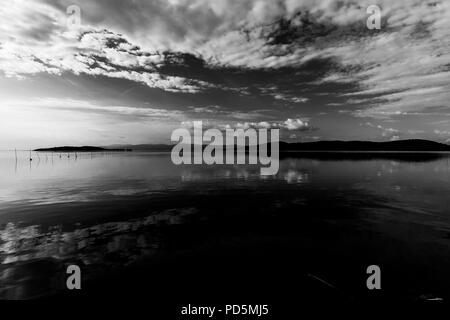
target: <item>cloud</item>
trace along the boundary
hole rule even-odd
[[[269,110],[265,110],[259,109],[248,111],[237,111],[234,109],[225,108],[225,107],[217,105],[207,105],[205,106],[189,106],[186,108],[186,112],[192,119],[196,119],[204,121],[219,121],[222,119],[230,120],[231,119],[243,120],[263,118],[271,118],[272,116],[266,114]]]
[[[439,140],[443,140],[446,143],[450,143],[450,130],[434,130],[434,132],[439,138]]]
[[[3,107],[13,109],[35,109],[41,112],[68,112],[66,111],[88,114],[92,114],[94,113],[102,116],[118,118],[122,121],[162,120],[171,121],[178,121],[185,118],[184,112],[180,110],[170,110],[159,108],[129,106],[117,105],[106,105],[98,101],[78,100],[73,99],[41,98],[31,99],[26,101],[18,100],[3,101]]]
[[[308,106],[313,100],[306,92],[317,92],[317,88],[332,91],[336,101],[327,101],[329,106],[339,104],[348,98],[348,104],[358,106],[348,114],[361,117],[382,118],[424,113],[433,108],[450,109],[450,50],[450,1],[378,0],[383,17],[382,30],[370,30],[366,28],[367,8],[374,1],[286,0],[245,0],[241,1],[175,0],[136,1],[106,0],[85,1],[69,0],[31,0],[26,2],[14,1],[0,9],[0,71],[10,77],[24,77],[41,73],[60,75],[69,72],[78,75],[124,79],[169,92],[191,94],[211,90],[227,91],[231,95],[256,96],[248,85],[240,87],[228,82],[225,76],[234,72],[246,75],[256,70],[279,70],[294,76],[290,81],[272,81],[275,85],[259,94],[283,102]],[[73,4],[80,5],[82,26],[77,30],[71,30],[66,27],[67,20],[66,7]],[[244,120],[250,113],[235,110],[228,116]],[[303,75],[295,73],[313,62],[317,64]],[[321,68],[327,69],[319,80],[310,75]],[[196,59],[195,67],[186,60],[187,55]],[[305,92],[294,88],[300,81]]]
[[[287,119],[281,126],[285,128],[290,131],[305,131],[310,130],[310,127],[308,122],[304,120],[298,119]]]
[[[248,128],[261,129],[284,129],[288,131],[308,131],[316,129],[311,127],[308,121],[303,119],[288,119],[284,121],[273,121],[251,122],[238,123],[233,127],[237,128],[248,129]]]
[[[220,121],[202,121],[203,128],[217,128],[222,130],[229,129],[245,129],[243,130],[252,129],[281,129],[287,131],[295,132],[312,131],[318,129],[309,125],[309,121],[305,119],[288,119],[284,121],[271,121],[249,122],[238,122],[233,124],[218,122]],[[185,128],[194,128],[194,121],[190,120],[181,122],[181,126]]]
[[[381,125],[376,125],[370,122],[366,122],[365,124],[366,126],[380,130],[381,130],[381,136],[386,139],[386,138],[392,141],[399,140],[400,138],[403,134],[400,130],[392,128],[385,127]]]
[[[304,103],[308,101],[309,100],[308,98],[300,97],[293,96],[285,94],[275,94],[273,97],[278,100],[281,100],[294,103]]]
[[[343,41],[337,46],[326,48],[322,54],[334,54],[343,67],[347,67],[348,71],[331,73],[329,77],[333,81],[341,82],[358,80],[361,88],[347,95],[369,98],[365,105],[369,107],[357,111],[354,115],[381,118],[406,113],[423,111],[429,108],[445,106],[449,108],[448,102],[450,97],[450,71],[448,67],[450,62],[450,55],[447,49],[450,44],[450,4],[444,1],[436,2],[403,1],[398,5],[383,3],[383,13],[386,18],[382,32],[370,37],[363,37],[357,42],[349,42]]]
[[[194,107],[193,106],[187,108],[191,110],[195,113],[215,113],[220,111],[221,107],[216,105],[210,105],[212,106]]]
[[[40,147],[69,144],[74,145],[105,145],[115,143],[154,143],[169,142],[167,131],[177,126],[184,118],[183,112],[175,110],[168,110],[161,108],[148,108],[117,105],[111,105],[95,101],[64,99],[46,98],[44,99],[29,99],[25,101],[17,100],[3,100],[0,110],[0,145],[21,148]]]
[[[147,52],[132,44],[122,35],[109,31],[83,26],[74,31],[66,28],[67,16],[63,13],[48,5],[35,1],[25,3],[14,1],[10,8],[3,8],[0,12],[0,20],[5,21],[17,21],[18,23],[7,24],[0,26],[0,69],[6,76],[22,78],[26,76],[45,72],[50,74],[59,75],[68,71],[73,73],[124,79],[142,83],[152,88],[158,88],[166,91],[177,92],[195,93],[211,85],[203,81],[165,74],[158,69],[168,60],[165,55],[158,52]],[[21,22],[28,27],[17,24]]]

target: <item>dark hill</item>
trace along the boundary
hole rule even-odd
[[[33,151],[44,152],[104,152],[109,151],[107,152],[116,151],[132,151],[129,149],[109,149],[100,147],[88,146],[75,147],[73,146],[61,146],[63,147],[44,148],[36,149]]]
[[[449,145],[427,140],[412,139],[410,140],[403,140],[383,142],[359,141],[319,141],[315,142],[293,143],[280,142],[280,151],[450,151],[450,147]]]
[[[323,141],[295,143],[280,142],[280,152],[313,151],[357,152],[359,151],[364,152],[368,151],[379,152],[402,152],[406,151],[413,152],[436,151],[434,152],[450,151],[450,145],[427,140],[415,139],[403,140],[382,142],[360,141]],[[158,144],[141,144],[139,145],[113,145],[105,147],[82,146],[82,147],[65,146],[61,147],[36,149],[35,151],[62,152],[89,152],[122,151],[139,151],[170,152],[174,145]]]

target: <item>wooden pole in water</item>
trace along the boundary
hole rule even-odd
[[[17,156],[17,149],[13,150],[15,151],[15,172],[17,172],[18,159]]]
[[[29,161],[32,161],[31,150],[30,148],[29,153]]]

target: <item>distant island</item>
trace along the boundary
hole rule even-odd
[[[61,147],[45,148],[41,148],[33,150],[33,151],[40,152],[121,152],[132,151],[132,149],[116,149],[99,147],[89,146],[82,146],[78,147],[72,146],[63,146]]]
[[[134,151],[141,151],[162,152],[169,152],[173,149],[173,145],[165,144],[140,144],[132,145],[126,144],[128,145],[122,145],[116,144],[114,145],[110,145],[105,147],[105,148],[126,149],[130,149]]]
[[[412,139],[408,140],[402,140],[381,142],[363,141],[325,141],[307,142],[291,143],[280,141],[279,149],[281,153],[286,152],[439,152],[450,151],[450,145],[427,140],[417,139]],[[36,149],[33,151],[44,152],[109,152],[114,151],[118,152],[133,151],[168,152],[172,151],[173,145],[163,144],[140,144],[138,145],[114,145],[102,147],[86,146],[77,147],[69,146]]]
[[[280,151],[329,151],[346,152],[344,151],[355,152],[359,151],[364,152],[369,151],[380,152],[384,151],[389,152],[413,152],[436,151],[450,151],[450,145],[427,140],[417,139],[411,139],[409,140],[402,140],[381,142],[363,141],[320,141],[312,142],[292,143],[280,142]]]

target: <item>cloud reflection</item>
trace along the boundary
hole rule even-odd
[[[53,279],[65,271],[64,264],[75,263],[82,265],[84,274],[88,277],[90,273],[102,271],[106,268],[113,269],[131,264],[145,257],[149,257],[155,254],[164,247],[164,240],[158,231],[159,227],[184,223],[188,217],[196,213],[198,209],[190,208],[170,209],[139,219],[104,223],[84,228],[79,228],[69,231],[64,231],[63,226],[59,225],[46,228],[40,225],[22,226],[9,222],[0,232],[0,280],[2,284],[0,291],[0,298],[8,298],[17,299],[30,297],[28,286],[32,287],[36,280],[45,275],[34,272],[18,272],[24,269],[39,270],[36,266],[43,263],[53,264],[56,272],[46,275]],[[39,285],[37,294],[48,294],[48,287]],[[53,290],[61,289],[62,282],[53,288]]]

